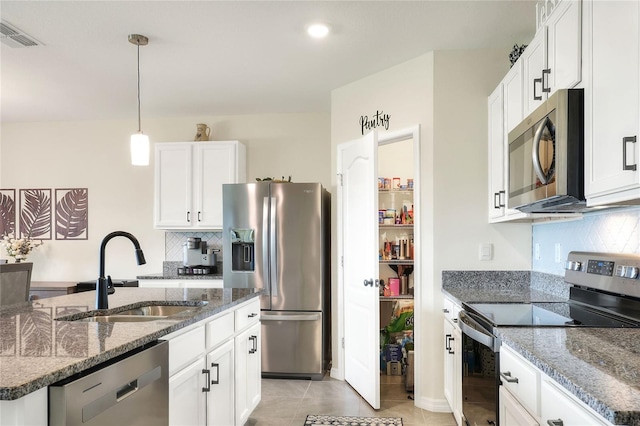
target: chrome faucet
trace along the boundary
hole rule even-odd
[[[115,237],[121,236],[129,239],[134,245],[138,266],[146,263],[143,252],[137,239],[130,233],[122,231],[115,231],[105,236],[102,241],[100,248],[100,256],[99,277],[96,283],[96,309],[108,309],[108,290],[113,288],[113,284],[110,276],[105,277],[105,249],[108,242]]]

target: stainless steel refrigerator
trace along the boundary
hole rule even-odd
[[[318,183],[282,183],[259,182],[248,184],[223,184],[223,278],[225,287],[265,289],[265,294],[261,297],[262,367],[263,377],[296,377],[320,380],[330,363],[330,194]]]

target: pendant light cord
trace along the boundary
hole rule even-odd
[[[138,113],[138,132],[141,133],[141,110],[140,87],[140,45],[138,41],[137,46],[137,91]]]

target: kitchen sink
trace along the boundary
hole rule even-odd
[[[183,302],[168,304],[141,304],[135,307],[124,307],[113,309],[106,311],[95,310],[58,318],[55,320],[66,321],[99,322],[144,322],[153,321],[175,317],[184,316],[207,304],[206,300],[199,302]]]
[[[154,321],[167,318],[166,316],[149,316],[127,315],[104,315],[100,316],[94,316],[83,318],[78,319],[74,321],[89,322],[143,322]]]
[[[165,317],[176,315],[187,311],[191,311],[199,306],[187,306],[165,305],[150,305],[148,306],[143,306],[131,309],[125,311],[117,312],[117,315],[131,316],[158,317],[158,316]]]

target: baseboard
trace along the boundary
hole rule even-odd
[[[423,397],[416,401],[416,406],[423,409],[433,412],[451,413],[452,411],[446,399],[434,399]]]
[[[330,371],[330,376],[331,378],[344,381],[344,375],[342,369],[334,367],[332,367]]]

